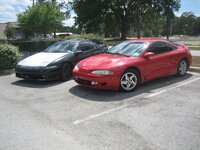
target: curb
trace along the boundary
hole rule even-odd
[[[190,67],[188,70],[192,72],[195,72],[200,73],[200,67]]]
[[[0,76],[9,75],[13,74],[15,71],[15,69],[9,69],[11,70],[6,70],[0,71]]]

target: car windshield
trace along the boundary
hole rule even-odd
[[[147,46],[147,44],[143,42],[123,42],[119,44],[115,46],[114,46],[107,51],[105,52],[107,53],[119,55],[122,55],[132,57],[136,57],[140,56],[143,51]]]
[[[54,53],[54,52],[63,53],[72,52],[76,49],[77,43],[70,42],[68,43],[64,42],[60,43],[61,42],[57,43],[56,43],[46,49],[45,52]]]

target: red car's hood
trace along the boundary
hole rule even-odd
[[[101,54],[99,55],[93,56],[83,60],[82,61],[78,63],[78,66],[83,69],[83,68],[87,70],[102,69],[110,69],[122,66],[127,64],[133,61],[134,59],[135,58],[122,56],[118,55],[106,54]]]

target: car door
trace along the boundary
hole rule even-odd
[[[100,53],[101,53],[100,49],[96,47],[98,46],[94,43],[92,42],[90,42],[91,55],[96,55]]]
[[[145,76],[146,80],[149,80],[154,79],[160,77],[169,75],[172,71],[172,64],[171,59],[172,56],[171,51],[167,44],[164,42],[153,42],[146,51],[147,52],[151,52],[155,53],[155,55],[147,59],[145,59]]]
[[[78,51],[79,50],[83,53],[80,54],[80,58],[83,59],[88,57],[92,55],[93,51],[92,47],[91,49],[91,44],[88,42],[81,42],[78,47]]]

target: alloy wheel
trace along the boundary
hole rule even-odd
[[[187,62],[184,60],[182,60],[179,64],[179,66],[178,71],[181,76],[185,75],[187,70]]]
[[[138,79],[136,74],[132,72],[128,72],[124,73],[121,79],[121,86],[123,89],[123,90],[127,91],[131,91],[132,90],[136,87],[138,83]]]

